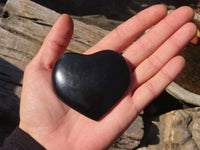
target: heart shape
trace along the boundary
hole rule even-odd
[[[94,120],[98,120],[102,118],[122,97],[128,88],[130,80],[130,71],[127,63],[123,57],[119,54],[111,50],[105,50],[90,55],[86,55],[75,53],[66,53],[61,56],[56,62],[53,68],[52,77],[52,82],[54,90],[57,96],[66,104],[77,111],[86,116]]]

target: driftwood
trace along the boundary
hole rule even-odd
[[[8,0],[4,8],[2,15],[0,19],[0,78],[0,84],[2,85],[0,89],[0,100],[5,96],[9,99],[13,94],[19,98],[20,98],[21,89],[22,83],[23,72],[26,66],[31,60],[38,51],[46,35],[49,31],[54,23],[60,15],[60,14],[56,12],[35,3],[29,0]],[[102,29],[94,26],[88,25],[79,21],[73,19],[74,23],[74,34],[69,46],[66,50],[70,51],[82,53],[83,52],[96,43],[104,36],[109,32]]]

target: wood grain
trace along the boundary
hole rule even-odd
[[[6,93],[7,99],[8,99],[16,96],[19,101],[20,97],[22,84],[23,72],[27,65],[39,50],[44,39],[47,34],[50,30],[52,26],[60,15],[60,14],[54,11],[44,7],[29,0],[8,0],[3,10],[2,16],[0,19],[0,86],[1,84],[0,93],[0,101]],[[109,32],[103,29],[90,25],[86,24],[77,20],[73,20],[74,24],[74,33],[71,41],[67,49],[67,51],[82,53],[96,43]],[[13,94],[7,94],[11,92]]]

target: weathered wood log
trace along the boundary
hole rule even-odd
[[[2,16],[0,19],[0,58],[9,64],[17,68],[22,72],[26,66],[31,60],[35,55],[39,49],[46,35],[49,31],[54,23],[60,15],[54,11],[37,4],[29,0],[8,0],[4,8]],[[83,52],[96,43],[104,36],[109,32],[103,29],[93,26],[89,25],[73,19],[74,23],[74,33],[71,41],[67,49],[69,51],[77,52],[81,53]],[[4,69],[6,67],[2,67],[0,74],[0,80],[6,84],[12,79],[15,84],[14,94],[20,97],[21,90],[21,83],[23,73],[16,72],[10,76],[12,69],[8,70],[8,68]],[[5,81],[4,73],[5,74],[9,75]],[[14,78],[20,74],[20,78]],[[1,63],[0,66],[5,65]],[[13,92],[8,90],[9,92]]]

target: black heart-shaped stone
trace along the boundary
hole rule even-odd
[[[54,90],[58,97],[67,105],[88,117],[94,120],[98,120],[108,112],[122,97],[128,88],[130,80],[130,71],[127,63],[121,55],[116,52],[109,50],[104,50],[91,55],[86,55],[75,53],[66,53],[59,58],[56,62],[53,68],[52,77],[52,82]]]

